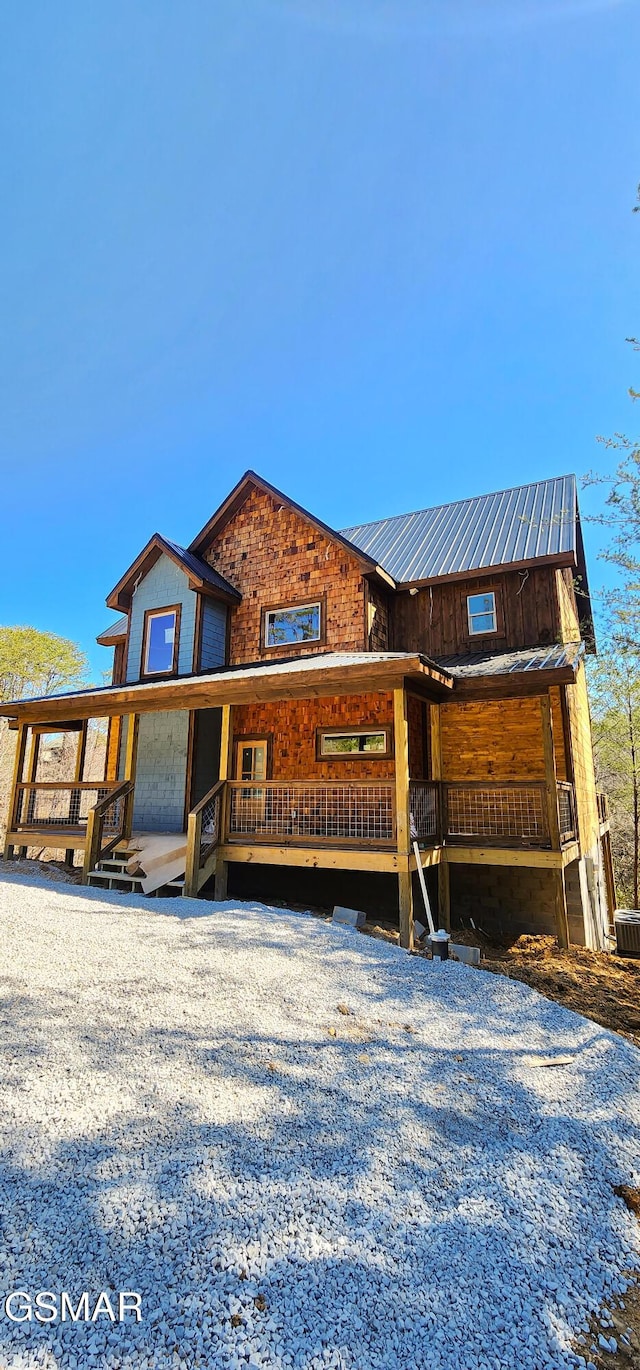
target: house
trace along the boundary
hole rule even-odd
[[[290,900],[395,907],[403,946],[412,943],[418,851],[442,925],[471,919],[486,932],[556,932],[560,941],[602,946],[616,906],[606,804],[596,790],[584,658],[595,646],[575,479],[568,475],[336,532],[250,470],[186,549],[155,533],[106,600],[118,618],[97,640],[114,649],[112,685],[5,704],[0,709],[19,733],[5,856],[37,844],[82,853],[84,880],[97,880],[134,832],[187,834],[184,892],[194,895],[204,888],[267,895],[280,882]],[[38,778],[39,738],[66,729],[79,736],[75,777],[57,787]],[[109,719],[104,781],[83,779],[83,740],[91,718]]]

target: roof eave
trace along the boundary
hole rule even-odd
[[[576,555],[569,551],[563,553],[551,554],[546,556],[505,563],[497,563],[489,566],[475,567],[462,571],[440,574],[435,576],[403,582],[397,582],[397,588],[399,592],[428,587],[446,582],[460,582],[480,578],[489,578],[503,573],[530,569],[541,566],[576,567]]]
[[[417,654],[397,654],[386,660],[368,660],[369,654],[363,652],[360,659],[345,664],[333,661],[329,652],[324,666],[307,669],[301,660],[299,670],[269,675],[267,666],[259,666],[249,675],[246,668],[231,675],[227,669],[152,683],[143,681],[60,695],[0,703],[0,715],[25,723],[75,719],[188,708],[193,709],[273,699],[301,698],[399,688],[406,677],[438,692],[452,690],[454,681],[447,671]]]
[[[185,575],[192,590],[207,594],[214,598],[233,604],[241,601],[241,594],[231,587],[227,590],[223,587],[218,587],[195,575],[191,568],[187,567],[168,541],[156,531],[106,599],[107,607],[120,612],[128,613],[131,607],[133,592],[128,588],[139,574],[143,578],[162,554],[166,555]]]

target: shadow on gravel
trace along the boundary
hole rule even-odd
[[[171,976],[151,984],[129,960],[78,989],[35,994],[6,972],[0,984],[1,1056],[0,1097],[42,1089],[41,1123],[21,1125],[0,1166],[2,1287],[73,1291],[143,1290],[144,1324],[97,1328],[112,1344],[89,1351],[95,1327],[65,1325],[64,1330],[0,1321],[0,1357],[30,1346],[54,1348],[54,1363],[116,1367],[127,1352],[137,1370],[147,1352],[160,1370],[177,1356],[191,1366],[200,1337],[202,1365],[227,1367],[245,1342],[263,1336],[301,1370],[320,1365],[323,1346],[338,1352],[348,1370],[448,1370],[492,1364],[569,1365],[561,1333],[608,1292],[628,1214],[611,1187],[628,1180],[628,1156],[640,1154],[636,1103],[639,1057],[631,1047],[521,987],[458,966],[438,967],[308,920],[309,984],[305,983],[305,947],[296,943],[289,1021],[278,1034],[261,1029],[254,1019],[226,1023],[219,996],[250,959],[266,997],[276,955],[283,985],[292,956],[290,915],[277,914],[267,933],[255,907],[217,906],[192,922],[188,945],[153,913],[140,924],[138,905],[127,898],[124,913],[136,914],[138,947],[166,938],[167,959],[184,956],[192,989],[178,984],[172,1027],[161,1027],[153,1012],[173,991]],[[347,1002],[350,1014],[327,1011],[326,1020],[303,1032],[318,950],[348,997],[350,969],[366,970]],[[80,1060],[94,1083],[83,1126],[67,1137],[60,1077],[69,1072],[67,1099],[75,1103],[73,1069]],[[213,941],[229,943],[224,979],[202,960]],[[574,1056],[568,1067],[535,1069],[526,1058],[541,1052]],[[513,1289],[528,1307],[524,1324],[509,1315]],[[65,887],[64,898],[87,900],[87,892]],[[491,1016],[491,1046],[478,1041]],[[438,1005],[438,1026],[429,1022],[430,1001]],[[136,1011],[144,989],[146,1022]]]

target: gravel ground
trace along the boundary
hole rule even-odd
[[[617,1307],[640,1260],[638,1223],[611,1187],[640,1182],[640,1053],[629,1043],[513,981],[455,964],[434,964],[320,920],[262,907],[177,900],[150,903],[5,872],[0,877],[0,920],[3,926],[0,1218],[0,1290],[89,1293],[92,1307],[100,1290],[141,1292],[142,1322],[13,1323],[0,1312],[0,1365],[25,1368],[282,1366],[352,1370],[491,1370],[579,1366],[590,1362],[589,1315]],[[567,1065],[541,1065],[553,1057],[571,1058]]]

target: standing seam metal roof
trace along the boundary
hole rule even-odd
[[[577,490],[575,476],[567,475],[341,530],[342,535],[371,557],[398,582],[410,582],[568,553],[576,553]]]

